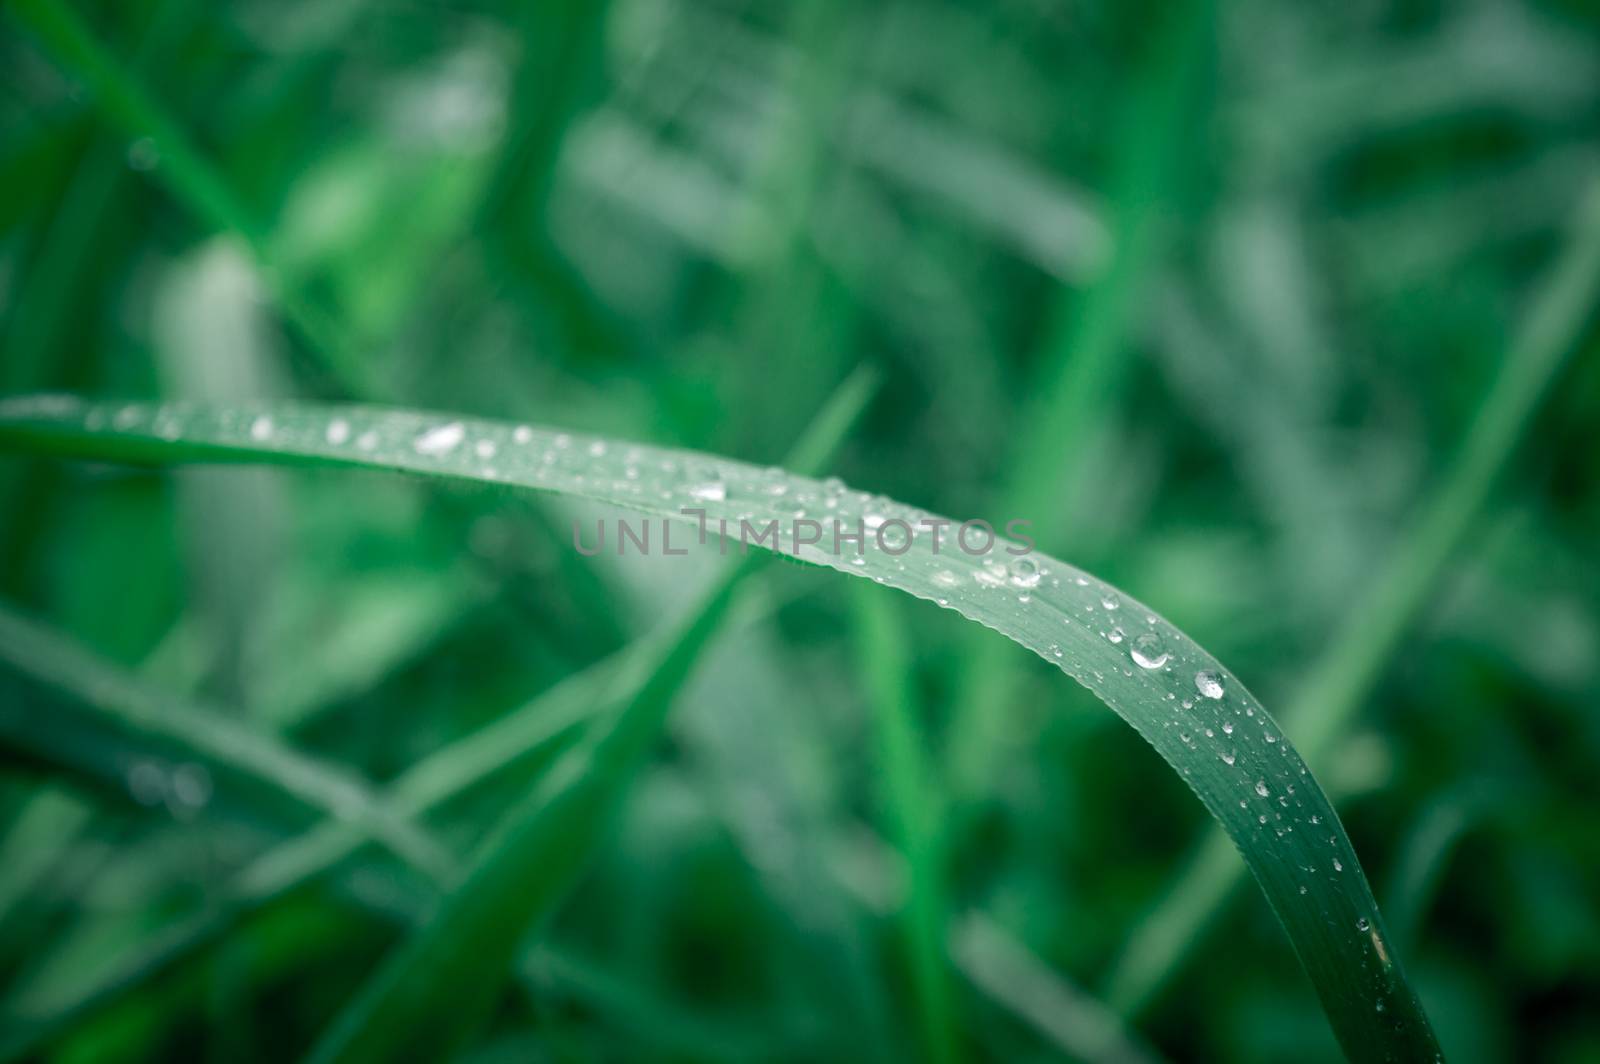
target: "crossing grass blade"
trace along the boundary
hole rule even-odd
[[[925,512],[839,484],[718,457],[502,422],[353,406],[293,404],[217,407],[194,404],[107,404],[49,395],[0,402],[0,445],[69,457],[152,464],[222,461],[361,468],[535,489],[591,499],[692,528],[703,519],[761,531],[781,525],[784,552],[804,562],[862,576],[949,608],[1014,640],[1073,677],[1129,722],[1183,778],[1239,848],[1293,943],[1343,1047],[1355,1059],[1431,1059],[1439,1052],[1430,1026],[1395,956],[1358,860],[1327,797],[1277,725],[1239,680],[1182,632],[1116,588],[1056,559],[1001,544],[983,558],[953,548],[947,525],[938,551]],[[664,707],[649,704],[689,662],[669,652],[651,683],[617,720],[643,723],[606,731],[551,775],[488,853],[538,854],[540,861],[489,862],[485,873],[497,901],[554,900],[567,853],[589,841],[576,824],[598,829],[610,811],[609,783],[627,774]],[[435,940],[417,958],[460,966],[479,947],[496,956],[506,934],[475,925],[459,941]],[[875,530],[860,553],[824,549],[802,522],[824,518]],[[415,1006],[401,967],[382,984],[383,1014],[405,1019]],[[690,642],[706,635],[704,614],[682,634]]]
[[[196,799],[237,802],[253,810],[264,809],[263,820],[281,819],[285,808],[307,810],[370,833],[407,861],[442,882],[453,876],[453,862],[423,833],[385,808],[362,781],[344,770],[312,758],[215,709],[190,705],[150,688],[55,631],[0,606],[0,666],[12,679],[0,689],[0,745],[30,760],[119,792],[148,790],[139,800],[170,804],[184,801],[184,779]]]
[[[939,819],[930,784],[928,761],[915,711],[914,686],[904,627],[896,617],[896,603],[867,586],[857,586],[853,604],[860,640],[861,665],[878,739],[878,771],[882,780],[882,803],[889,836],[907,864],[908,886],[902,921],[905,946],[927,1058],[940,1064],[954,1064],[962,1058],[958,1019],[950,986],[950,966],[946,948],[947,905],[943,893]]]

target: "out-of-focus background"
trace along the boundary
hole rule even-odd
[[[1182,4],[1028,0],[654,0],[398,3],[357,0],[12,0],[0,26],[0,391],[197,399],[340,398],[500,416],[776,463],[850,370],[878,366],[882,389],[831,470],[857,486],[958,518],[1034,519],[1046,548],[1121,585],[1194,635],[1273,708],[1285,706],[1363,600],[1494,394],[1600,170],[1600,11],[1584,0]],[[520,955],[516,978],[465,1059],[1337,1059],[1337,1048],[1284,936],[1248,882],[1198,910],[1164,905],[1210,827],[1181,781],[1113,714],[1027,653],[924,603],[893,604],[912,655],[911,699],[949,837],[941,881],[952,925],[947,1013],[930,1024],[895,915],[902,877],[891,853],[850,589],[829,573],[777,565],[676,706],[669,734],[577,892]],[[658,627],[716,560],[584,559],[569,544],[573,508],[548,500],[344,472],[140,471],[0,459],[0,582],[6,610],[51,626],[171,699],[202,703],[382,784]],[[1600,447],[1600,367],[1591,338],[1553,381],[1504,477],[1404,628],[1384,639],[1378,682],[1311,762],[1338,805],[1451,1060],[1600,1061]],[[252,858],[308,825],[267,802],[222,803],[203,765],[121,761],[110,739],[83,737],[126,786],[29,755],[0,768],[0,1027],[56,1059],[276,1059],[304,1052],[398,936],[417,877],[376,849],[249,913],[230,914],[219,891]],[[427,822],[463,853],[540,766],[538,758],[433,810]],[[62,694],[6,665],[10,736],[45,721]],[[221,922],[207,946],[158,971],[146,961],[164,931],[199,916]]]

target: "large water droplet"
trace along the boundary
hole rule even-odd
[[[1370,931],[1370,923],[1366,918],[1362,917],[1357,920],[1356,924],[1358,931],[1364,933]]]
[[[1123,642],[1125,635],[1121,627],[1117,626],[1112,628],[1105,636],[1112,644],[1119,644]]]
[[[1203,670],[1196,673],[1195,680],[1195,685],[1200,694],[1206,698],[1214,700],[1223,698],[1224,690],[1219,674],[1211,670]]]
[[[346,442],[349,438],[351,431],[349,422],[341,418],[334,418],[327,426],[325,432],[325,438],[329,444],[338,446]]]
[[[414,440],[413,445],[415,451],[420,454],[436,456],[449,453],[461,443],[465,435],[465,428],[461,422],[451,422],[425,431]]]
[[[274,427],[271,418],[266,416],[259,416],[251,423],[250,432],[252,439],[258,442],[265,442],[272,437]]]
[[[1267,797],[1269,794],[1269,790],[1264,781],[1258,781],[1255,785],[1255,790],[1258,795],[1262,797]]]
[[[1038,565],[1034,560],[1028,557],[1022,557],[1011,563],[1011,580],[1014,585],[1025,588],[1032,588],[1039,584],[1041,575]]]
[[[1164,666],[1170,658],[1170,654],[1165,650],[1161,639],[1155,632],[1146,632],[1134,639],[1130,648],[1130,655],[1135,663],[1144,669],[1151,670]]]

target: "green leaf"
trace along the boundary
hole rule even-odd
[[[1082,683],[1130,723],[1183,778],[1240,849],[1300,956],[1344,1049],[1355,1059],[1432,1059],[1438,1052],[1433,1033],[1389,943],[1369,887],[1331,803],[1276,724],[1242,684],[1189,637],[1119,590],[1047,555],[1013,557],[1002,543],[982,559],[959,550],[946,526],[937,549],[920,510],[838,484],[717,457],[501,422],[359,407],[280,404],[220,408],[193,404],[100,404],[59,396],[0,401],[0,444],[106,462],[265,461],[289,465],[361,467],[492,484],[509,484],[596,500],[693,528],[685,509],[703,510],[709,522],[780,523],[786,551],[800,560],[880,582],[956,611],[1009,637]],[[616,727],[586,744],[543,782],[526,809],[548,815],[517,817],[490,852],[542,855],[558,867],[609,814],[608,781],[627,773],[663,708],[652,704],[689,665],[681,648],[705,635],[705,620],[694,621]],[[481,869],[496,902],[553,900],[559,875],[541,874],[541,864],[518,860]],[[894,537],[869,536],[861,556],[800,542],[800,518],[881,529],[921,528],[903,555]],[[474,925],[459,941],[433,940],[418,956],[458,967],[475,947],[503,949],[505,933]],[[380,992],[395,1017],[414,1005],[401,968]],[[708,613],[720,614],[726,584],[708,600]]]

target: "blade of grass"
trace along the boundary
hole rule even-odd
[[[1375,578],[1362,584],[1362,598],[1309,671],[1283,718],[1310,760],[1325,759],[1346,732],[1417,617],[1442,580],[1564,366],[1582,350],[1594,322],[1600,294],[1600,187],[1595,187],[1581,207],[1568,248],[1540,288],[1451,470],[1422,506],[1413,524],[1391,551]],[[1210,834],[1127,944],[1108,977],[1108,999],[1125,1014],[1139,1011],[1180,970],[1184,959],[1239,881],[1240,870],[1221,835]]]
[[[871,579],[951,608],[1023,645],[1083,684],[1127,721],[1173,766],[1240,848],[1308,972],[1336,1035],[1351,1057],[1431,1058],[1438,1052],[1432,1030],[1394,954],[1360,865],[1329,800],[1276,724],[1243,685],[1189,637],[1119,590],[1039,552],[1011,566],[958,551],[936,552],[930,535],[917,535],[900,555],[870,540],[856,558],[792,540],[788,551],[800,560]],[[917,526],[930,515],[899,503],[810,478],[721,458],[497,422],[350,406],[269,404],[221,409],[193,404],[99,404],[57,396],[0,401],[0,445],[69,456],[121,462],[262,461],[290,465],[359,467],[538,489],[601,501],[692,528],[690,507],[711,519],[786,524],[801,514],[831,514],[850,527]],[[710,634],[703,621],[688,625],[660,670],[620,716],[550,776],[486,852],[484,889],[522,915],[554,902],[583,838],[573,826],[603,824],[615,800],[603,782],[624,779],[660,718],[662,701],[693,659],[685,649]],[[404,1000],[429,984],[401,963],[376,984],[361,1012],[410,1019]],[[493,958],[505,944],[472,913],[460,910],[460,891],[435,927],[466,923],[457,945]],[[467,957],[447,939],[424,932],[414,956],[458,968]],[[353,1021],[328,1050],[384,1044],[398,1033]],[[1122,623],[1131,631],[1115,643],[1108,634]],[[515,859],[550,854],[552,865]],[[366,1032],[375,1042],[343,1041]],[[714,595],[707,612],[722,610]]]
[[[938,813],[913,702],[914,683],[903,624],[896,613],[898,605],[866,584],[855,587],[851,602],[859,634],[860,662],[878,742],[878,769],[881,774],[881,801],[890,839],[907,863],[909,886],[901,921],[926,1058],[946,1064],[962,1058],[956,1003],[949,984],[949,961],[945,950],[947,917]]]
[[[38,698],[11,694],[0,718],[0,744],[52,766],[87,776],[121,791],[139,788],[142,769],[156,787],[156,777],[182,766],[200,766],[223,787],[217,797],[232,793],[247,803],[252,790],[338,820],[360,824],[404,859],[441,881],[451,878],[453,862],[421,832],[387,810],[363,782],[339,768],[314,759],[212,708],[186,705],[149,687],[54,631],[0,605],[0,666],[57,696],[42,706]]]

